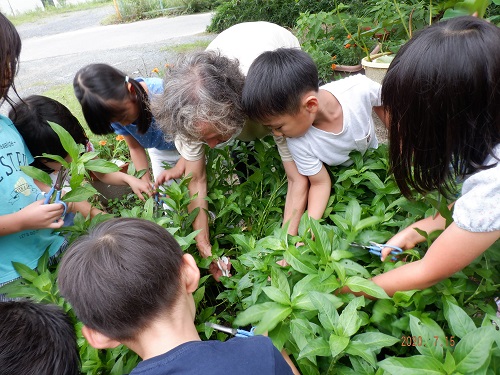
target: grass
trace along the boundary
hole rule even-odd
[[[191,43],[182,44],[171,46],[164,47],[159,50],[163,52],[168,51],[169,51],[181,54],[197,50],[203,50],[210,44],[211,40],[198,40]]]
[[[67,107],[70,111],[78,120],[85,130],[86,133],[92,143],[95,144],[104,137],[94,135],[90,130],[86,122],[82,112],[81,107],[74,93],[72,84],[66,84],[62,85],[58,85],[53,87],[47,91],[41,94],[46,96],[58,101]]]
[[[60,14],[82,10],[90,9],[107,5],[113,4],[113,0],[94,0],[88,2],[77,4],[70,4],[60,7],[48,7],[43,10],[39,8],[39,9],[16,15],[17,16],[8,16],[8,19],[16,26],[18,26],[25,23],[29,23],[37,21],[43,18],[45,18]]]

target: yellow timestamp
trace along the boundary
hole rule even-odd
[[[404,336],[404,334],[401,338],[401,346],[416,347],[423,346],[427,346],[426,342],[423,340],[422,336]],[[434,336],[434,340],[431,343],[431,345],[436,346],[447,346],[452,347],[456,344],[455,340],[455,336],[444,336],[445,341],[442,343],[439,336]]]

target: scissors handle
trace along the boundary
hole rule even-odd
[[[250,337],[254,336],[255,327],[252,327],[250,331],[243,330],[241,329],[237,329],[237,334],[236,332],[235,337],[244,337],[242,338]]]
[[[378,256],[382,256],[382,249],[386,247],[388,247],[392,249],[390,253],[390,254],[394,255],[398,255],[402,253],[403,251],[400,247],[392,245],[386,244],[379,244],[374,242],[370,242],[369,252],[373,254]],[[392,260],[397,260],[397,258],[392,256]]]
[[[54,187],[52,187],[49,192],[45,194],[44,203],[45,204],[49,204],[52,197],[54,193]]]
[[[64,217],[67,212],[68,207],[66,202],[65,202],[60,199],[61,197],[61,191],[59,190],[55,190],[55,189],[53,186],[45,196],[44,200],[44,204],[57,203],[61,204],[63,206],[64,210],[62,215],[60,216]],[[51,202],[52,197],[54,196],[54,191],[55,193],[55,197],[53,202]]]

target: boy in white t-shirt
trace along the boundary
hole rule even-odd
[[[382,120],[384,116],[380,97],[381,85],[361,75],[357,75],[329,83],[319,87],[318,73],[315,63],[307,53],[297,49],[280,48],[276,50],[263,53],[250,66],[243,89],[242,104],[250,119],[261,123],[270,128],[275,136],[285,137],[291,154],[300,174],[308,177],[310,185],[308,192],[308,212],[310,217],[320,219],[324,212],[331,192],[331,181],[327,170],[324,165],[348,165],[352,162],[348,154],[355,149],[363,153],[369,148],[376,148],[378,144],[374,129],[372,108]]]

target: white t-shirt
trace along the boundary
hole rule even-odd
[[[288,30],[278,25],[272,23],[261,21],[256,22],[247,22],[237,24],[227,29],[218,35],[208,46],[205,50],[217,50],[223,55],[229,58],[238,60],[242,73],[246,76],[249,68],[253,61],[262,53],[266,51],[272,51],[279,48],[300,48],[300,44],[297,38]],[[204,153],[204,143],[200,142],[195,142],[181,138],[176,138],[175,143],[177,149],[184,158],[189,161],[196,161],[203,157]],[[262,138],[270,133],[268,129],[261,125],[254,122],[247,122],[242,131],[237,138],[246,141]],[[283,161],[291,161],[292,159],[287,147],[286,141],[280,137],[274,137]]]
[[[311,126],[304,136],[295,138],[287,138],[288,146],[300,174],[307,176],[318,174],[323,164],[332,165],[348,165],[352,162],[349,156],[350,152],[356,150],[363,153],[369,148],[376,148],[378,143],[375,133],[372,115],[372,106],[381,106],[381,85],[360,74],[329,83],[319,88],[333,94],[342,107],[343,121],[343,130],[337,134],[327,132]]]
[[[500,162],[491,156],[487,156],[484,165],[492,165],[496,163],[496,166],[485,170],[480,170],[472,175],[464,181],[460,198],[455,202],[453,216],[454,221],[458,227],[471,232],[488,232],[500,230]],[[500,159],[500,143],[492,150],[496,157]]]

